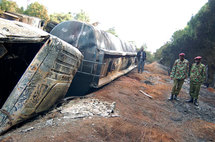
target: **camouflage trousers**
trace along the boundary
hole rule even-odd
[[[173,86],[171,94],[172,92],[172,94],[177,96],[179,93],[181,89],[184,82],[184,79],[174,79],[174,85]]]
[[[201,83],[196,83],[191,81],[190,84],[190,89],[189,93],[192,98],[194,99],[198,99],[199,94],[201,85]]]

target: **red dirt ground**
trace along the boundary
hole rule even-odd
[[[64,141],[65,142],[76,141],[80,142],[93,141],[130,142],[180,142],[211,141],[215,141],[215,111],[214,107],[215,93],[209,90],[202,88],[200,100],[200,107],[194,107],[194,105],[185,103],[185,100],[189,98],[187,86],[185,83],[183,89],[179,95],[180,101],[168,101],[167,98],[169,97],[172,83],[165,70],[158,63],[153,63],[146,66],[143,74],[138,74],[136,70],[135,70],[124,76],[123,76],[93,93],[91,94],[91,98],[95,98],[103,101],[116,102],[116,110],[119,114],[119,117],[103,118],[105,117],[93,117],[81,119],[76,119],[66,120],[62,119],[59,122],[52,125],[31,130],[25,133],[19,131],[22,129],[31,127],[48,120],[51,118],[58,119],[62,118],[60,112],[51,113],[51,112],[42,117],[36,118],[36,120],[29,122],[18,128],[13,130],[2,136],[1,141],[6,142],[8,141],[13,142],[17,141],[26,142],[47,142],[51,141],[60,142]],[[140,92],[140,90],[154,97],[151,99]]]

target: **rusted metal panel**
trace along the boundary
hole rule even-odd
[[[28,31],[24,28],[23,33],[17,37],[12,37],[7,34],[3,33],[0,34],[4,35],[2,39],[0,39],[3,43],[24,42],[29,42],[30,38],[37,37],[47,41],[45,42],[30,64],[27,68],[2,107],[0,110],[0,134],[4,132],[13,126],[37,114],[47,110],[51,107],[58,101],[64,97],[80,64],[83,57],[81,53],[76,48],[54,36],[46,35],[48,36],[40,36],[40,32],[33,31],[33,28]],[[12,27],[8,28],[10,32],[14,30],[12,25]],[[10,20],[9,23],[3,21],[9,25],[11,25]],[[20,34],[22,30],[18,28]],[[3,27],[0,27],[0,33],[1,31]],[[12,32],[14,34],[8,34],[11,35],[16,34]],[[8,95],[6,94],[0,94],[3,95]]]
[[[0,18],[6,19],[9,20],[21,22],[32,26],[36,28],[42,29],[47,32],[50,33],[50,31],[59,23],[52,21],[47,21],[40,19],[41,18],[26,15],[17,13],[9,12],[5,11],[7,12],[0,13]]]
[[[135,68],[137,66],[133,63],[135,62],[135,57],[111,57],[107,58],[106,57],[104,61],[106,65],[102,66],[100,78],[98,84],[93,88],[98,88],[106,84],[123,75],[129,72]]]
[[[42,31],[42,30],[31,26],[24,23],[19,22],[15,21],[11,21],[0,18],[0,37],[1,41],[19,41],[21,40],[27,42],[35,41],[37,42],[43,40],[47,37],[49,37],[49,34],[46,32]]]
[[[67,96],[79,95],[84,95],[92,88],[97,88],[108,83],[114,79],[126,73],[136,67],[134,63],[136,52],[135,47],[128,43],[121,40],[117,37],[106,32],[98,29],[88,24],[77,21],[69,21],[58,24],[51,32],[51,34],[55,35],[79,49],[84,56],[84,58],[71,86],[70,87]],[[83,84],[80,89],[79,84]]]
[[[43,29],[45,25],[45,21],[39,18],[35,17],[22,14],[10,12],[4,11],[6,12],[1,13],[0,16],[2,18],[9,20],[13,20],[25,23],[34,27],[38,28]]]

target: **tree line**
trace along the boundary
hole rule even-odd
[[[71,12],[67,13],[55,13],[48,15],[48,11],[46,7],[43,5],[37,2],[32,3],[26,7],[25,11],[23,7],[18,7],[17,3],[12,1],[6,0],[2,0],[2,2],[0,4],[0,12],[2,12],[7,11],[16,13],[25,14],[25,15],[37,17],[46,21],[53,21],[59,23],[65,21],[74,19],[77,20],[89,23],[90,21],[90,19],[87,13],[82,10],[78,13],[74,13],[72,14]]]
[[[161,63],[170,67],[171,68],[174,62],[178,57],[179,52],[183,52],[186,54],[186,58],[190,61],[190,65],[191,64],[195,61],[193,60],[195,56],[202,56],[203,58],[202,62],[206,65],[208,66],[208,72],[209,78],[208,83],[212,83],[215,73],[215,19],[215,0],[209,0],[199,11],[195,16],[192,16],[186,27],[184,29],[176,31],[172,36],[171,41],[170,41],[165,44],[159,49],[156,51],[155,55],[155,59],[160,60]]]
[[[90,18],[88,14],[84,11],[82,10],[78,13],[70,13],[72,12],[64,13],[55,13],[48,15],[48,11],[46,7],[43,5],[37,2],[32,3],[26,7],[25,11],[23,7],[18,7],[17,3],[12,1],[6,0],[1,0],[0,3],[0,13],[6,11],[11,12],[28,15],[29,16],[37,17],[46,21],[47,22],[51,21],[53,22],[60,23],[64,21],[72,20],[76,20],[88,23],[90,23]],[[108,32],[116,36],[118,36],[114,27],[112,27],[106,30],[106,32]],[[97,24],[100,22],[97,22],[93,24]]]

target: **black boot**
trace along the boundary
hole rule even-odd
[[[188,100],[185,101],[188,103],[193,103],[193,98],[192,97]]]
[[[179,101],[179,98],[178,100],[177,95],[175,95],[174,100]]]
[[[196,106],[200,105],[198,103],[198,100],[196,99],[194,99],[194,105]]]
[[[170,97],[168,100],[173,100],[174,95],[172,93]]]

